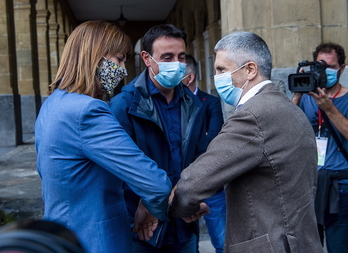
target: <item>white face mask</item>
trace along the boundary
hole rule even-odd
[[[238,88],[233,85],[232,74],[237,71],[243,68],[247,63],[246,63],[235,70],[231,72],[227,72],[220,74],[214,76],[214,83],[217,90],[217,91],[224,102],[231,105],[236,106],[238,103],[241,97],[243,90],[244,86],[246,85],[248,81],[245,82],[242,88]]]

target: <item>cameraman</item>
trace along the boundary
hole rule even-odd
[[[327,248],[329,253],[347,253],[348,245],[348,159],[338,148],[340,142],[347,151],[348,149],[348,88],[344,87],[339,83],[339,79],[345,68],[345,53],[343,47],[337,44],[331,43],[321,43],[313,53],[314,61],[324,60],[328,65],[325,71],[327,76],[326,88],[317,88],[317,93],[313,92],[303,93],[295,93],[292,101],[301,107],[311,123],[317,137],[318,151],[318,180],[316,200],[316,210],[319,231],[323,244],[324,230],[325,232]],[[335,140],[331,134],[332,130],[336,132],[340,141]],[[332,126],[331,132],[328,126],[328,120]],[[336,199],[331,196],[335,193]],[[325,147],[320,150],[320,146]]]

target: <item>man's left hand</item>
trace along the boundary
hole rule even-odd
[[[330,110],[334,107],[334,106],[331,99],[329,97],[325,92],[325,88],[322,89],[318,87],[317,89],[318,93],[318,94],[311,92],[307,93],[314,98],[317,104],[321,109],[325,111]]]

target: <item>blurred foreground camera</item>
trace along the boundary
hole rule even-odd
[[[289,90],[293,92],[306,93],[311,91],[315,91],[317,87],[324,88],[327,82],[326,72],[325,71],[328,66],[326,62],[322,60],[318,61],[303,61],[298,64],[297,73],[295,74],[289,74],[288,79]],[[299,73],[300,69],[308,66],[310,67],[309,71],[304,71],[306,72]]]
[[[6,225],[0,229],[0,253],[86,253],[76,235],[69,229],[63,225],[53,221],[41,220],[23,220],[21,221],[13,222]]]

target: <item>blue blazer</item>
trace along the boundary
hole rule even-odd
[[[202,91],[199,89],[197,89],[197,96],[200,100],[202,104],[202,109],[205,113],[206,125],[206,130],[207,144],[209,144],[213,138],[217,136],[221,129],[224,122],[223,117],[222,109],[221,105],[220,98],[214,96]]]
[[[89,96],[75,93],[68,93],[63,90],[56,89],[50,97],[43,103],[36,123],[35,130],[37,157],[37,167],[42,180],[42,189],[45,211],[43,218],[61,223],[71,229],[79,238],[87,251],[92,253],[103,252],[107,253],[114,252],[131,252],[131,232],[122,187],[124,181],[140,197],[148,210],[161,220],[167,219],[166,215],[167,201],[172,186],[165,172],[157,167],[156,163],[150,159],[137,147],[112,114],[107,104],[102,101]]]

